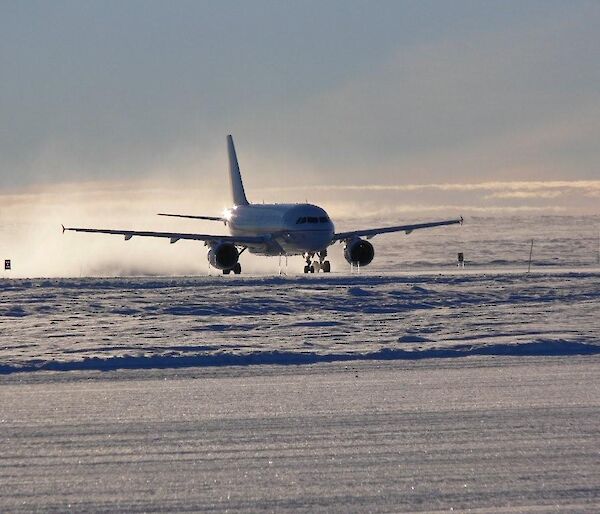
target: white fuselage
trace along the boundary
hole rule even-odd
[[[227,211],[225,216],[232,236],[258,236],[271,235],[271,241],[266,245],[248,245],[248,251],[262,255],[295,255],[307,253],[314,253],[326,249],[331,242],[334,234],[334,226],[325,210],[317,206],[309,204],[251,204],[237,206]]]

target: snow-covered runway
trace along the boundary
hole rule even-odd
[[[0,281],[0,512],[31,511],[278,511],[333,512],[464,511],[469,507],[484,512],[596,511],[600,509],[600,272],[555,271],[526,274],[495,271],[352,276],[145,278],[26,280]]]
[[[599,356],[477,358],[321,364],[306,366],[258,366],[101,372],[19,373],[0,377],[0,511],[47,511],[162,512],[166,511],[271,512],[367,512],[466,511],[469,507],[478,512],[594,512],[600,510],[600,391]]]
[[[176,367],[238,364],[288,364],[370,359],[408,359],[473,355],[575,354],[600,353],[600,272],[555,272],[540,273],[483,273],[301,276],[297,277],[234,277],[19,280],[0,282],[0,332],[1,336],[0,373],[41,369],[56,370]]]

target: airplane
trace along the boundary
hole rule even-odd
[[[394,232],[404,232],[408,235],[415,230],[463,223],[463,218],[415,224],[392,226],[342,232],[336,232],[330,217],[323,208],[308,203],[292,204],[253,204],[247,201],[232,135],[227,135],[229,177],[233,206],[225,210],[223,216],[211,216],[158,213],[163,216],[223,222],[229,229],[231,235],[219,235],[192,233],[142,231],[70,227],[62,226],[63,233],[67,231],[121,235],[126,241],[134,237],[156,237],[169,239],[171,244],[184,240],[202,241],[209,249],[207,257],[210,265],[226,274],[241,274],[240,255],[246,250],[254,254],[268,256],[285,256],[302,255],[305,260],[304,273],[331,272],[331,263],[326,259],[328,247],[338,242],[344,245],[343,255],[351,267],[364,267],[371,263],[375,254],[373,245],[369,241],[373,236]]]

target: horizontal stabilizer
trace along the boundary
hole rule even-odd
[[[210,216],[188,215],[175,214],[163,213],[158,213],[159,216],[163,216],[183,218],[194,219],[214,221],[226,221],[226,219],[221,217]]]

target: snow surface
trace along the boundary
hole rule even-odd
[[[600,272],[558,272],[526,273],[484,272],[336,275],[281,277],[116,278],[112,279],[52,279],[0,281],[0,372],[47,370],[68,370],[272,364],[295,364],[373,359],[413,359],[478,355],[560,355],[600,353]]]
[[[260,366],[147,370],[16,373],[0,377],[0,511],[5,512],[396,512],[600,512],[600,403],[599,356],[562,357],[507,357],[319,364],[310,366]]]
[[[470,271],[283,277],[222,276],[189,278],[26,279],[0,281],[0,512],[61,511],[122,512],[210,511],[257,512],[397,512],[439,511],[510,512],[596,512],[600,510],[600,315],[600,272],[556,270],[549,272]]]

